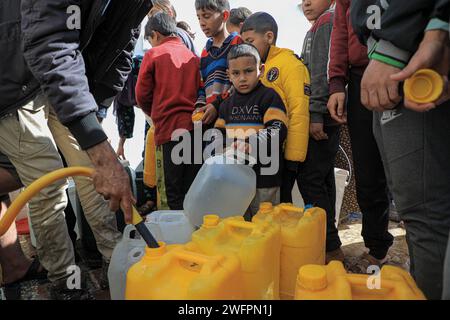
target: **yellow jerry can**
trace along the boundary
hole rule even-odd
[[[141,261],[132,266],[127,273],[127,280],[125,296],[126,300],[234,300],[243,298],[238,258],[233,255],[205,255],[189,250],[183,245],[173,245],[169,251],[164,244],[159,249],[146,248],[146,253]]]
[[[295,282],[299,268],[304,265],[311,264],[325,264],[326,218],[326,214],[324,210],[320,208],[310,208],[305,212],[303,208],[298,208],[291,204],[281,204],[275,207],[270,203],[262,203],[258,212],[253,218],[253,222],[257,224],[266,222],[280,226],[281,230],[280,278],[280,299],[293,299],[295,291]]]
[[[244,294],[244,299],[265,300],[279,299],[279,259],[281,243],[280,240],[280,229],[277,225],[265,223],[259,224],[244,221],[243,217],[232,217],[221,220],[218,215],[207,215],[201,228],[192,234],[192,241],[186,245],[189,248],[210,255],[225,253],[235,254],[239,258]]]
[[[155,141],[154,137],[155,129],[154,125],[150,127],[147,133],[146,140],[145,158],[144,165],[143,177],[145,185],[149,187],[155,187],[157,182],[156,175],[156,148]]]
[[[379,272],[372,275],[356,274],[347,274],[341,261],[332,261],[327,266],[313,265],[307,265],[300,268],[297,278],[295,300],[425,300],[425,297],[409,273],[397,267],[387,265],[383,266]]]

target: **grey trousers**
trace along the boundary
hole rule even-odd
[[[446,300],[450,300],[450,237],[448,243],[447,248],[446,257],[444,265],[444,275],[443,292],[442,299]]]
[[[401,107],[392,111],[381,113],[374,112],[374,132],[382,157],[390,190],[392,191],[397,208],[405,224],[407,234],[406,235],[411,263],[411,272],[417,283],[428,299],[441,299],[443,287],[443,268],[450,228],[450,102],[448,102],[427,113],[417,113]]]

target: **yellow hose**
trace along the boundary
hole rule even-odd
[[[4,235],[15,220],[17,216],[26,203],[43,189],[61,179],[76,176],[80,176],[91,177],[94,172],[93,169],[85,167],[70,167],[57,170],[43,176],[31,184],[12,202],[4,216],[0,221],[0,236]],[[142,221],[142,219],[133,206],[133,224],[137,224]]]

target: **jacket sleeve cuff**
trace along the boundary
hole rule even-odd
[[[436,30],[442,30],[448,32],[450,27],[449,22],[446,22],[437,18],[432,18],[434,19],[431,19],[426,28],[425,31]]]
[[[322,113],[312,112],[310,114],[310,123],[323,123],[324,121],[324,115]]]
[[[371,37],[368,41],[368,55],[369,59],[379,61],[387,64],[401,69],[405,68],[412,54],[408,52],[397,47],[389,41],[381,40],[377,41]]]
[[[77,141],[82,149],[85,150],[95,146],[108,139],[96,117],[95,112],[92,112],[87,115],[71,122],[66,125]]]
[[[334,77],[330,79],[329,86],[329,94],[331,95],[335,93],[345,92],[346,81],[345,78],[341,77]]]

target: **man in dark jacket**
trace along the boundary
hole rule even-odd
[[[71,152],[80,147],[86,151],[95,169],[94,182],[97,191],[110,201],[110,206],[113,211],[122,206],[129,222],[131,215],[131,205],[134,200],[129,185],[128,177],[117,158],[95,116],[96,106],[112,98],[121,90],[131,68],[131,56],[139,31],[139,25],[152,6],[151,0],[131,0],[127,1],[111,0],[72,0],[68,1],[52,0],[3,0],[0,5],[0,91],[0,152],[6,155],[14,165],[23,184],[27,185],[47,172],[59,169],[62,165],[56,150],[52,134],[62,134],[71,141]],[[74,263],[71,245],[66,236],[67,232],[62,214],[65,206],[64,185],[60,183],[44,189],[31,204],[42,215],[32,217],[34,227],[40,230],[37,241],[47,246],[46,250],[38,246],[39,253],[43,255],[42,263],[49,271],[49,278],[54,284],[57,298],[80,296],[80,290],[71,290],[66,286],[67,268]],[[70,136],[62,129],[51,133],[46,123],[54,114],[70,131]]]
[[[374,133],[382,156],[389,185],[393,193],[397,208],[405,224],[411,262],[411,273],[415,278],[419,287],[429,299],[440,299],[442,292],[443,270],[444,260],[450,228],[450,101],[438,101],[434,103],[414,106],[408,101],[401,102],[399,84],[419,68],[432,68],[448,76],[449,22],[449,0],[422,1],[418,0],[372,1],[360,0],[352,2],[351,13],[353,26],[362,41],[367,42],[370,61],[362,80],[361,100],[366,107],[374,111]],[[380,13],[378,23],[372,24],[368,12],[377,12],[376,7]],[[370,5],[375,5],[375,11],[367,10]],[[375,29],[369,26],[379,24]]]

